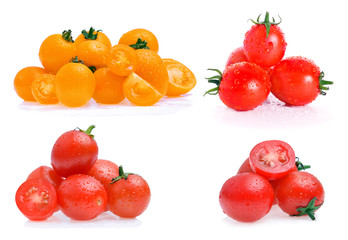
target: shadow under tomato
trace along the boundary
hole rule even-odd
[[[105,212],[100,215],[96,218],[88,221],[83,221],[73,220],[67,217],[61,212],[57,212],[52,216],[48,219],[44,221],[28,221],[24,224],[26,227],[37,228],[133,228],[141,226],[142,222],[136,218],[128,219],[119,217],[115,215],[110,212]]]
[[[90,116],[98,115],[99,116],[139,116],[148,115],[152,116],[172,114],[190,107],[193,105],[192,94],[187,94],[174,98],[164,97],[157,103],[151,106],[144,107],[135,105],[131,103],[126,99],[118,104],[98,104],[92,99],[84,106],[76,108],[72,108],[66,107],[61,104],[45,105],[34,102],[22,102],[17,106],[22,110],[31,111],[50,112],[55,112],[60,114],[69,115],[77,115],[75,114]]]
[[[314,124],[320,124],[329,121],[331,117],[327,110],[310,104],[305,106],[288,106],[281,102],[272,95],[270,95],[268,99],[260,106],[250,111],[236,111],[223,105],[217,106],[213,113],[223,124],[234,124],[242,127],[255,128],[296,128],[300,126],[311,126]]]

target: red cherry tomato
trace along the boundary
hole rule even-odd
[[[280,23],[270,22],[269,19],[269,14],[267,11],[263,22],[259,22],[259,17],[256,22],[252,20],[255,24],[251,28],[245,35],[244,44],[244,52],[249,61],[257,64],[264,68],[269,68],[277,64],[284,56],[287,44],[283,33],[277,25]]]
[[[314,62],[303,57],[290,57],[277,64],[271,72],[270,79],[271,79],[272,87],[271,91],[278,99],[290,105],[298,106],[305,105],[315,100],[318,95],[325,95],[324,90],[329,90],[326,86],[334,83],[330,81],[323,80],[324,74]]]
[[[229,107],[239,111],[251,110],[262,104],[267,98],[270,92],[271,86],[269,77],[266,71],[259,66],[255,64],[247,62],[241,62],[228,66],[222,75],[220,71],[213,69],[209,69],[219,72],[220,75],[208,78],[208,82],[217,84],[219,86],[206,92],[206,94],[210,94],[213,95],[219,93],[219,96],[223,103]]]
[[[92,125],[85,131],[78,129],[73,130],[65,133],[60,136],[55,143],[52,150],[51,155],[51,164],[56,173],[58,173],[60,176],[67,177],[73,174],[83,173],[87,173],[92,167],[96,161],[98,156],[98,147],[93,135],[91,135],[91,131],[96,126]]]
[[[241,173],[227,180],[222,187],[219,198],[221,208],[225,214],[234,219],[238,221],[247,222],[251,222],[256,221],[260,219],[266,215],[270,210],[272,206],[274,195],[272,187],[268,181],[260,175],[253,173]]]
[[[118,169],[120,168],[116,164],[108,160],[106,160],[98,159],[91,169],[88,171],[87,175],[89,175],[95,178],[101,182],[103,186],[107,189],[112,179],[117,177],[119,174]]]
[[[325,193],[322,185],[318,179],[310,173],[301,171],[297,171],[289,174],[280,181],[277,192],[277,201],[280,208],[285,212],[292,216],[307,215],[313,220],[315,219],[314,212],[322,205],[324,201]]]
[[[45,166],[40,166],[28,175],[27,180],[32,179],[41,178],[46,180],[52,184],[57,191],[57,189],[58,187],[63,180],[63,178],[56,173],[51,167]]]
[[[230,54],[226,63],[225,68],[233,64],[241,62],[247,62],[249,61],[245,55],[244,52],[244,48],[243,46],[236,49]]]
[[[37,178],[35,179],[30,179],[24,182],[17,190],[15,198],[18,209],[25,215],[28,219],[36,221],[45,220],[51,216],[55,212],[57,205],[57,198],[56,191],[52,184],[46,180]]]
[[[253,172],[252,167],[251,169],[249,158],[247,158],[242,164],[239,169],[237,173],[238,174],[250,172]]]
[[[106,206],[107,200],[107,194],[105,189],[101,183],[96,179],[90,176],[82,174],[76,174],[68,177],[61,183],[58,189],[57,193],[58,199],[58,203],[62,212],[67,216],[73,219],[78,220],[88,220],[93,219],[99,215],[103,212]]]
[[[274,180],[279,179],[291,172],[295,166],[296,159],[295,154],[291,146],[285,142],[278,140],[272,140],[268,141],[265,141],[258,144],[251,150],[249,158],[251,168],[254,172],[263,176],[269,180]]]
[[[108,204],[109,210],[119,217],[126,218],[134,218],[138,216],[144,212],[148,206],[151,196],[149,185],[147,183],[141,176],[134,174],[124,173],[121,165],[119,168],[119,177],[115,178],[109,186],[107,190],[108,198]]]

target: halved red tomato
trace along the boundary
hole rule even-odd
[[[36,221],[45,220],[51,216],[54,213],[57,206],[57,197],[55,189],[51,183],[44,179],[38,178],[30,179],[24,182],[17,190],[15,198],[17,206],[19,209],[28,219]]]
[[[251,150],[249,158],[251,168],[254,172],[263,176],[269,180],[275,180],[280,178],[288,174],[295,166],[296,159],[294,151],[291,146],[287,143],[279,140],[268,140],[270,141],[265,141],[258,144]]]

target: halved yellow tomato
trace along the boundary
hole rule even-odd
[[[158,102],[163,96],[163,95],[158,92],[155,88],[142,78],[135,73],[133,71],[126,79],[123,85],[123,90],[126,97],[129,101],[137,105],[142,106],[149,106],[154,104]]]
[[[169,96],[178,96],[186,93],[192,90],[196,84],[196,80],[195,75],[190,71],[191,70],[181,63],[175,60],[171,59],[163,59],[163,61],[167,68],[169,77],[169,82],[168,89],[166,95]]]
[[[55,77],[53,74],[40,74],[42,75],[38,75],[32,83],[32,93],[37,102],[41,103],[42,104],[54,104],[58,103],[58,100],[56,96],[54,83]]]

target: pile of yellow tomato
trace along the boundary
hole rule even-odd
[[[97,103],[106,104],[118,104],[126,98],[133,104],[141,106],[149,106],[156,103],[165,96],[178,96],[189,92],[196,84],[195,76],[185,65],[173,59],[161,58],[158,54],[159,45],[156,36],[151,32],[145,29],[134,29],[122,35],[117,45],[112,46],[110,39],[102,32],[91,27],[89,31],[83,30],[74,42],[71,34],[71,30],[65,31],[61,34],[53,34],[46,38],[41,45],[39,52],[39,57],[43,67],[27,67],[19,71],[14,80],[15,91],[24,101],[36,101],[42,104],[53,104],[60,103],[69,107],[78,107],[86,105],[93,98]]]

